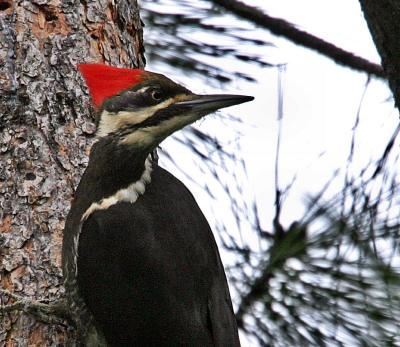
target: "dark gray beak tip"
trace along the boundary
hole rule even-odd
[[[189,100],[177,103],[176,105],[188,107],[195,110],[202,110],[211,112],[223,108],[240,104],[254,100],[253,96],[238,95],[226,94],[217,94],[213,95],[194,95],[192,100]]]
[[[217,108],[222,108],[240,104],[254,100],[254,96],[238,95],[223,94],[219,95],[208,95],[200,96],[200,102],[201,100],[205,103],[220,105],[221,106]]]
[[[240,101],[240,103],[244,103],[246,102],[253,101],[255,98],[252,96],[243,96],[245,95],[241,96],[242,101]]]
[[[238,104],[248,102],[254,100],[254,98],[253,96],[239,95],[226,95],[229,99],[231,96],[232,100],[236,100]]]

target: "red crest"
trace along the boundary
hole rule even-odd
[[[96,107],[100,107],[104,101],[106,99],[118,93],[123,90],[127,89],[142,81],[145,73],[145,71],[140,69],[119,68],[101,64],[79,64],[78,67],[85,80],[94,104]]]

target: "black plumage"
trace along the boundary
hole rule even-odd
[[[220,108],[249,101],[251,97],[236,95],[197,95],[161,75],[136,70],[122,69],[90,64],[80,68],[92,88],[96,88],[97,79],[101,77],[100,83],[103,87],[93,93],[95,102],[100,105],[97,138],[91,150],[88,166],[79,184],[65,226],[62,255],[65,285],[71,309],[81,339],[86,347],[161,346],[240,346],[237,328],[225,274],[211,229],[191,193],[178,179],[160,167],[153,158],[154,150],[161,141],[175,131]],[[113,85],[123,89],[110,97],[106,75],[121,77],[121,73],[132,74],[132,78],[141,81],[133,86],[116,81]]]
[[[78,283],[83,297],[110,346],[239,346],[236,325],[224,272],[213,236],[208,224],[193,197],[183,184],[165,170],[155,165],[151,183],[147,186],[145,194],[134,203],[121,202],[105,210],[95,211],[83,225],[78,250]]]
[[[89,164],[76,192],[77,198],[67,219],[65,244],[76,229],[80,228],[77,262],[77,283],[80,295],[94,320],[95,325],[104,335],[109,346],[239,346],[237,329],[224,271],[211,229],[191,193],[179,180],[153,162],[150,182],[146,186],[146,191],[134,203],[120,202],[107,208],[94,211],[82,222],[82,217],[93,201],[100,201],[139,179],[144,169],[146,156],[128,146],[118,146],[116,138],[109,136],[96,142],[92,148]],[[63,259],[72,264],[73,259]]]

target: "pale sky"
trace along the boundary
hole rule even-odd
[[[304,199],[307,194],[317,193],[332,176],[336,169],[345,167],[354,123],[368,76],[337,65],[330,60],[311,51],[297,46],[281,38],[276,37],[263,30],[255,28],[251,33],[252,37],[261,37],[274,43],[276,47],[252,48],[272,63],[287,63],[283,86],[284,96],[284,111],[280,166],[280,182],[283,187],[297,177],[283,210],[282,221],[287,226],[304,214]],[[238,141],[245,159],[249,181],[243,176],[243,185],[248,195],[256,197],[263,228],[270,230],[274,211],[274,169],[277,138],[277,69],[263,68],[248,64],[249,74],[258,79],[256,83],[236,81],[225,87],[223,93],[236,93],[252,95],[256,98],[253,102],[230,108],[227,112],[243,119],[244,123],[240,130],[243,134]],[[247,0],[248,4],[256,4],[270,15],[283,18],[302,29],[376,63],[379,59],[357,0],[338,0],[334,1],[314,0],[263,0],[253,1]],[[369,161],[380,157],[398,122],[398,113],[389,99],[391,95],[386,83],[372,78],[361,105],[360,122],[356,137],[355,171],[365,166]],[[210,207],[210,199],[199,187],[169,165],[161,161],[188,186],[211,222],[214,212],[224,219],[224,213],[229,210],[229,202],[222,197]],[[183,151],[173,140],[168,139],[161,146],[176,157],[177,164],[189,171],[196,159],[189,151]],[[228,147],[233,135],[228,128],[224,128],[216,114],[196,125],[203,130],[208,130],[224,139]],[[192,91],[203,93],[217,93],[222,91],[199,83]],[[170,77],[180,82],[192,85],[190,76],[175,75]],[[339,181],[332,189],[331,193],[340,188]],[[222,254],[224,263],[230,262],[226,254]],[[157,66],[148,64],[149,69],[157,70]],[[242,337],[243,346],[251,345]],[[250,48],[246,47],[237,47],[238,51]],[[227,59],[227,65],[233,62]]]
[[[368,76],[337,65],[330,60],[307,49],[302,48],[260,29],[255,29],[251,33],[252,37],[261,37],[275,44],[277,48],[263,47],[249,47],[266,56],[265,60],[274,63],[287,63],[286,73],[284,77],[284,113],[280,167],[280,181],[283,187],[297,177],[283,214],[283,223],[288,224],[302,215],[305,195],[318,192],[331,177],[335,169],[344,167],[348,155],[352,129]],[[248,64],[249,73],[257,79],[257,83],[247,83],[243,81],[236,81],[225,87],[224,93],[240,93],[252,95],[256,98],[253,102],[230,108],[228,113],[242,118],[245,124],[240,130],[244,133],[240,140],[250,181],[249,192],[256,195],[264,227],[269,229],[273,215],[274,191],[274,164],[277,136],[277,69],[262,68]],[[354,0],[338,0],[334,2],[315,0],[267,0],[247,1],[262,7],[268,14],[286,19],[299,27],[336,45],[378,63],[379,58],[372,41],[358,2]],[[360,129],[357,133],[357,153],[356,160],[361,167],[373,158],[379,158],[393,130],[397,124],[398,116],[391,102],[387,102],[390,92],[385,83],[372,78],[362,104]],[[229,129],[222,129],[216,116],[212,116],[195,126],[229,137]],[[203,201],[201,189],[187,182],[204,210],[209,214],[209,201],[206,196]],[[200,84],[192,89],[197,92],[210,93],[221,91]],[[176,80],[194,86],[190,76],[171,76]],[[173,154],[177,149],[170,139],[161,146]],[[192,158],[181,155],[179,160],[185,161],[183,165]],[[250,49],[247,45],[236,49]],[[233,63],[227,59],[227,65]],[[155,69],[149,64],[148,69]],[[184,181],[183,176],[176,172]]]

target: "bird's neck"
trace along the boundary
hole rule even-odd
[[[152,166],[152,160],[149,152],[136,150],[131,147],[117,144],[110,139],[101,139],[93,145],[89,159],[89,163],[87,168],[76,191],[76,196],[83,199],[80,203],[82,209],[82,213],[87,213],[88,208],[105,208],[120,201],[129,201],[133,202],[140,194],[143,194],[146,184],[150,182],[150,178]]]

